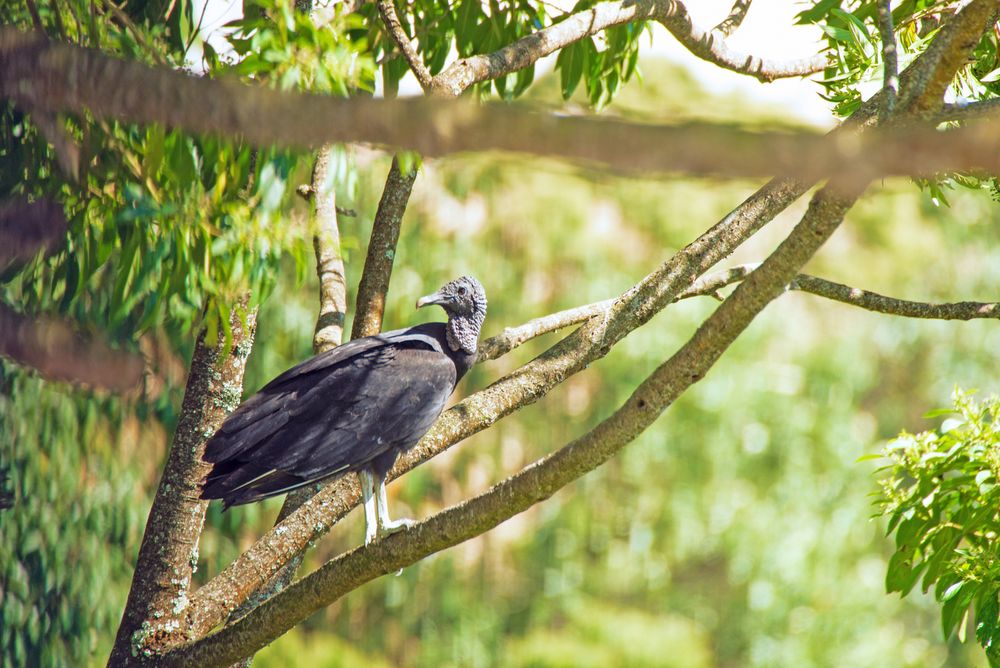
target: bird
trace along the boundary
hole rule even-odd
[[[384,480],[399,455],[414,446],[439,416],[456,385],[476,361],[479,335],[486,315],[487,301],[483,286],[474,276],[461,276],[416,301],[416,308],[439,304],[447,314],[447,322],[430,322],[355,340],[316,355],[279,375],[238,407],[207,442],[203,459],[212,465],[202,489],[201,499],[222,499],[224,508],[258,501],[320,481],[327,481],[354,471],[360,478],[366,521],[365,545],[413,525],[412,519],[390,520]]]

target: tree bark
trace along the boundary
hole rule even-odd
[[[208,503],[200,498],[202,483],[211,466],[202,459],[206,442],[241,401],[244,370],[252,345],[256,324],[255,310],[246,314],[245,328],[237,311],[247,307],[245,297],[231,314],[232,346],[223,357],[224,340],[213,346],[206,345],[204,331],[199,335],[192,358],[178,425],[173,437],[162,477],[150,511],[138,556],[130,591],[109,661],[109,666],[128,666],[141,655],[150,655],[159,637],[172,635],[189,603],[188,595],[192,575],[198,561],[198,544]]]

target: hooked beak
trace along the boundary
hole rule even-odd
[[[434,304],[443,305],[449,301],[448,297],[439,292],[420,297],[415,304],[417,309],[421,308],[425,306]]]

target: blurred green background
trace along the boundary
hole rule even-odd
[[[947,404],[954,385],[995,393],[1000,332],[994,322],[929,322],[883,316],[792,292],[773,303],[707,375],[618,457],[550,499],[485,535],[355,591],[256,655],[257,666],[532,666],[657,666],[679,668],[755,666],[985,666],[977,647],[942,641],[938,608],[928,598],[886,596],[883,583],[890,546],[870,504],[878,462],[857,462],[899,431],[930,428],[922,413]],[[551,311],[618,295],[758,188],[759,182],[644,179],[507,156],[480,155],[432,161],[423,166],[404,224],[385,321],[386,328],[405,327],[428,317],[412,309],[414,298],[463,273],[474,273],[487,287],[490,305],[485,336]],[[176,351],[162,350],[158,409],[148,411],[31,378],[5,361],[0,368],[0,465],[13,470],[19,506],[0,515],[0,553],[21,555],[0,560],[3,602],[0,625],[34,625],[35,632],[13,634],[17,643],[36,637],[39,665],[104,664],[122,607],[141,533],[180,399],[186,362]],[[949,208],[938,206],[904,179],[875,183],[808,269],[813,274],[892,295],[927,301],[994,300],[1000,276],[1000,210],[986,193],[956,192]],[[589,429],[618,406],[633,388],[690,336],[717,302],[705,297],[672,305],[597,363],[544,398],[389,486],[395,514],[423,517],[478,492]],[[245,380],[247,394],[310,353],[317,292],[314,275],[299,283],[290,259],[260,313],[258,335]],[[647,59],[642,82],[632,81],[606,113],[673,119],[732,110],[732,120],[795,123],[784,111],[740,98],[707,94],[683,70]],[[281,500],[222,512],[212,504],[197,579],[209,579],[272,524]],[[360,215],[341,219],[351,299],[389,160],[381,154],[359,153],[359,195],[339,202]],[[552,334],[471,371],[456,397],[483,387],[555,342]],[[804,198],[725,264],[762,260],[804,211]],[[362,541],[362,521],[355,511],[307,555],[307,569]],[[540,104],[556,100],[559,84],[550,78],[530,94]]]

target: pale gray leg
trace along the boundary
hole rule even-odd
[[[358,471],[358,475],[362,491],[362,495],[364,506],[366,524],[365,545],[368,545],[375,541],[378,536],[378,512],[377,503],[374,492],[374,477],[370,471],[362,469]]]
[[[377,502],[376,511],[376,516],[378,524],[378,532],[380,536],[394,533],[413,526],[416,523],[410,519],[399,519],[394,521],[390,519],[387,504],[387,497],[384,478],[375,482]]]

